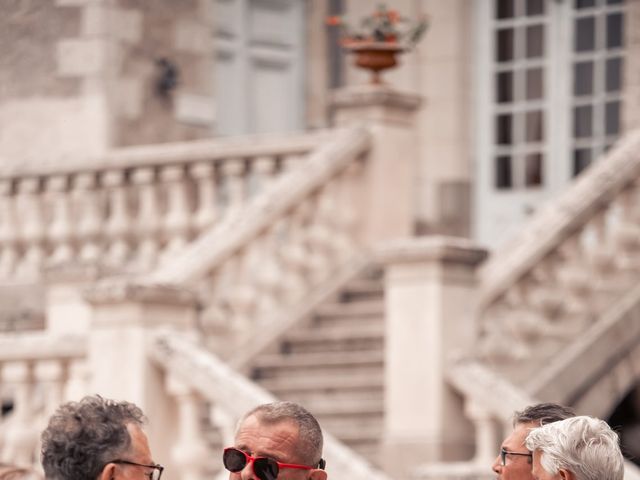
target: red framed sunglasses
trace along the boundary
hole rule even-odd
[[[226,469],[233,473],[239,472],[245,468],[248,463],[252,464],[253,471],[256,476],[262,480],[275,480],[279,473],[280,469],[285,468],[312,470],[317,467],[304,465],[283,463],[267,457],[253,457],[243,451],[233,447],[224,448],[223,457],[223,462]],[[321,459],[317,468],[324,469],[325,461]]]

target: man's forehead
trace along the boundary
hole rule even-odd
[[[525,441],[528,434],[531,430],[539,426],[534,422],[528,422],[526,423],[520,423],[516,425],[510,435],[504,441],[503,445],[508,447],[515,448],[524,446]]]

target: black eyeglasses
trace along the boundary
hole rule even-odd
[[[149,480],[160,480],[164,467],[158,464],[149,465],[145,464],[141,464],[125,460],[120,459],[116,459],[106,463],[122,464],[135,466],[148,468],[153,470],[145,473]]]
[[[236,473],[242,471],[248,463],[252,463],[253,473],[261,480],[275,480],[277,477],[281,468],[287,468],[311,470],[317,467],[295,464],[282,463],[270,458],[264,457],[253,457],[241,450],[231,447],[224,449],[223,456],[223,462],[226,469],[232,473]],[[325,463],[323,459],[321,459],[317,468],[324,469]]]
[[[529,457],[527,458],[532,458],[532,454],[530,453],[511,452],[506,450],[503,447],[500,452],[501,463],[502,467],[506,465],[506,459],[507,455],[522,456]]]

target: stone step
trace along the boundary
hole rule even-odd
[[[366,325],[384,322],[384,302],[381,300],[368,300],[366,301],[357,301],[342,303],[334,303],[321,306],[313,316],[310,326],[319,326],[335,324],[350,325]]]
[[[380,323],[349,325],[337,325],[327,324],[319,326],[313,326],[287,334],[280,345],[280,352],[285,354],[301,352],[327,352],[375,350],[382,351],[384,347],[384,324]]]
[[[343,395],[329,396],[321,395],[309,396],[305,398],[292,397],[286,398],[302,405],[318,417],[329,418],[353,418],[374,416],[383,414],[384,408],[384,404],[383,391],[380,389],[377,393],[369,394],[366,396],[353,396]]]
[[[322,392],[327,395],[333,392],[348,392],[351,396],[355,392],[364,392],[364,395],[370,395],[371,392],[382,390],[384,382],[382,369],[372,374],[356,372],[339,376],[333,375],[320,375],[296,377],[281,377],[260,379],[259,383],[266,389],[272,392],[280,398],[294,395],[301,397],[315,394],[315,392]]]
[[[381,299],[384,294],[384,286],[382,280],[366,279],[357,279],[351,282],[341,291],[339,296],[342,302],[352,301]]]
[[[337,352],[330,355],[322,353],[294,353],[286,355],[278,354],[265,355],[260,358],[255,368],[261,371],[271,371],[275,373],[282,371],[287,374],[302,370],[306,372],[328,370],[337,374],[346,373],[353,369],[358,370],[365,368],[381,369],[383,365],[383,352],[379,351],[364,351],[362,352]]]

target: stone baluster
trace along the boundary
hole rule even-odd
[[[343,260],[349,257],[360,241],[361,232],[362,228],[361,221],[362,216],[359,209],[363,203],[364,191],[362,178],[363,172],[363,162],[357,162],[349,165],[341,175],[337,184],[337,203],[339,206],[338,211],[336,216],[339,227],[343,234],[339,236],[339,241],[337,244],[339,258]]]
[[[306,155],[302,154],[288,154],[281,159],[281,169],[286,172],[290,171],[297,167],[298,165],[303,164],[305,159]]]
[[[54,360],[40,361],[35,367],[34,373],[39,385],[43,386],[45,403],[43,415],[48,418],[60,404],[64,403],[64,390],[66,379],[66,370],[64,361]]]
[[[73,257],[73,251],[71,247],[71,238],[72,234],[71,230],[69,196],[67,191],[68,183],[68,178],[65,174],[49,177],[46,183],[47,193],[51,200],[52,210],[52,220],[48,230],[48,236],[53,246],[53,251],[51,257],[52,263],[65,263],[70,261]]]
[[[131,227],[131,219],[127,199],[127,192],[125,182],[125,172],[122,170],[113,170],[105,173],[103,177],[103,183],[108,191],[108,199],[110,215],[107,221],[105,229],[108,239],[107,261],[115,266],[124,266],[129,256],[130,248],[128,241]]]
[[[245,177],[244,179],[245,168],[244,163],[239,159],[227,159],[222,165],[222,171],[226,188],[227,202],[225,215],[229,215],[238,210],[243,206],[246,194],[245,189]]]
[[[216,222],[218,208],[216,192],[215,168],[212,162],[201,162],[191,166],[190,171],[191,176],[195,179],[197,191],[197,210],[194,219],[194,226],[197,233],[200,233],[212,225]]]
[[[210,407],[210,417],[213,424],[219,428],[222,437],[223,445],[233,445],[235,438],[235,432],[237,425],[238,419],[215,404]]]
[[[616,228],[615,237],[616,247],[620,250],[616,253],[625,257],[623,263],[631,264],[635,263],[633,260],[640,250],[640,226],[637,221],[640,216],[638,212],[638,196],[639,189],[635,184],[626,188],[620,195],[619,200],[615,203],[619,203],[620,216],[619,223]]]
[[[231,261],[230,271],[232,280],[231,284],[234,287],[227,291],[226,297],[232,314],[233,330],[243,334],[247,332],[251,325],[254,311],[256,306],[256,293],[249,280],[253,274],[250,265],[250,256],[246,250],[235,254]]]
[[[278,231],[273,226],[259,238],[254,241],[256,242],[255,249],[256,260],[254,269],[255,273],[254,279],[259,295],[257,309],[259,313],[257,317],[261,321],[270,319],[270,316],[283,306],[282,298],[281,269],[279,268],[277,256],[278,244]]]
[[[166,383],[167,392],[174,397],[177,404],[178,416],[178,436],[171,450],[172,459],[175,466],[179,469],[181,480],[205,480],[205,468],[209,454],[201,427],[202,423],[200,413],[201,403],[196,393],[173,375],[168,375]]]
[[[476,464],[490,465],[496,456],[496,450],[499,442],[496,422],[487,410],[468,398],[465,403],[464,410],[466,414],[471,420],[475,428],[475,454],[473,460]]]
[[[275,174],[277,166],[275,158],[270,156],[262,156],[254,159],[251,164],[251,168],[253,173],[253,186],[250,193],[251,196],[259,192],[263,191],[266,186],[272,181]]]
[[[156,264],[159,250],[159,245],[160,217],[156,186],[154,184],[154,171],[150,168],[135,169],[132,175],[132,181],[139,193],[139,204],[137,222],[137,226],[140,237],[138,248],[138,264],[143,270],[147,270]]]
[[[14,386],[14,408],[9,421],[4,425],[4,441],[3,460],[9,460],[13,463],[25,465],[30,465],[34,463],[39,431],[34,421],[35,412],[32,405],[34,385],[33,366],[26,362],[10,362],[5,364],[2,373],[2,382]]]
[[[14,272],[18,259],[18,255],[16,245],[18,239],[17,234],[17,227],[14,206],[15,208],[14,197],[12,194],[12,183],[10,179],[0,180],[0,278],[7,278]]]
[[[77,401],[87,394],[89,374],[86,358],[78,358],[70,361],[67,366],[67,381],[63,388],[63,397],[65,401]]]
[[[165,183],[167,190],[167,209],[163,227],[166,234],[167,242],[165,251],[165,255],[170,256],[174,253],[180,250],[187,244],[189,232],[190,220],[190,214],[186,195],[185,182],[185,169],[181,166],[168,166],[162,168],[160,172],[160,179]]]
[[[24,178],[19,181],[18,186],[18,207],[17,209],[20,213],[20,232],[25,251],[21,263],[18,268],[18,276],[25,278],[33,278],[39,276],[45,255],[44,244],[44,223],[41,199],[39,195],[40,191],[39,179],[35,178]]]
[[[300,298],[309,280],[310,264],[308,263],[309,255],[305,242],[306,232],[305,218],[307,209],[299,207],[286,218],[286,240],[280,249],[284,267],[283,289],[289,302],[294,302]]]
[[[103,220],[100,210],[99,199],[97,188],[97,179],[95,173],[82,173],[75,177],[74,188],[74,193],[76,204],[78,208],[78,217],[77,234],[80,246],[80,259],[88,262],[92,262],[98,259],[100,255],[99,237],[101,227]]]
[[[308,260],[310,271],[311,283],[316,284],[324,279],[329,272],[330,267],[329,250],[331,232],[328,227],[324,213],[325,208],[323,204],[326,200],[326,189],[323,189],[307,206],[310,219],[309,226],[306,231],[306,240],[310,253]]]

